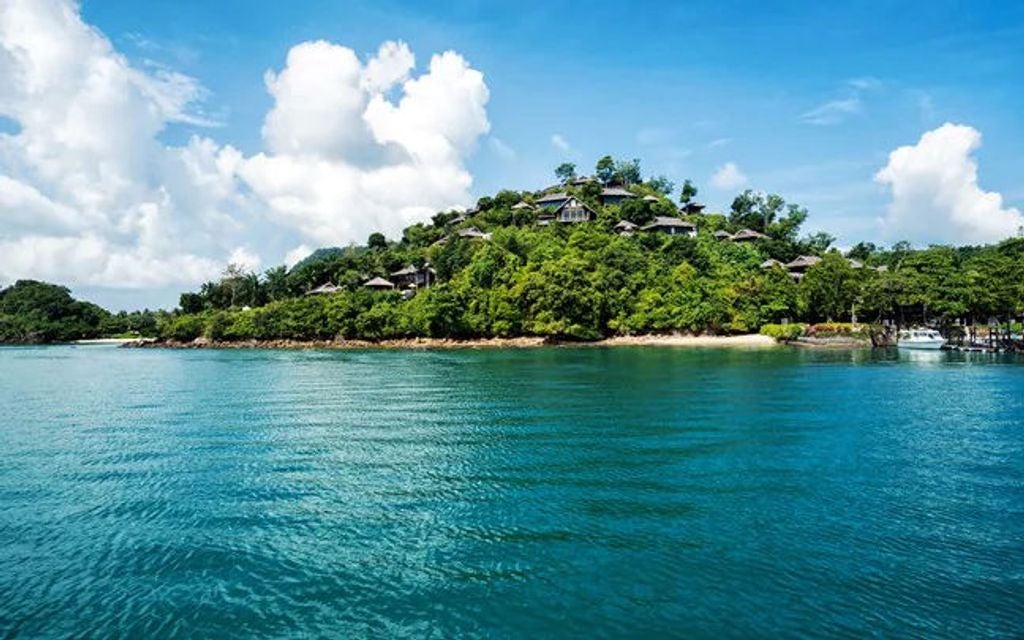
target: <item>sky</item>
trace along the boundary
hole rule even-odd
[[[640,159],[645,174],[693,180],[709,210],[723,211],[744,188],[778,193],[811,211],[805,231],[828,231],[842,247],[858,242],[996,243],[1024,226],[1024,4],[1008,2],[800,2],[580,3],[245,1],[0,0],[0,286],[25,277],[58,282],[109,308],[174,307],[179,293],[219,274],[230,261],[257,270],[300,259],[317,247],[363,242],[376,229],[396,239],[404,226],[504,188],[536,189],[553,183],[553,167],[569,160],[588,173],[600,155]]]

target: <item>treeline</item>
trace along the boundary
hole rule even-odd
[[[680,216],[679,208],[668,196],[675,186],[663,176],[642,180],[639,161],[617,162],[607,156],[597,163],[594,179],[580,179],[571,163],[555,170],[561,183],[541,192],[504,191],[480,199],[472,212],[440,212],[430,222],[412,225],[395,241],[374,233],[364,246],[322,249],[292,268],[277,267],[259,275],[231,269],[223,277],[181,297],[180,310],[160,325],[160,336],[185,341],[201,336],[217,340],[439,337],[460,338],[530,335],[587,340],[613,335],[670,332],[743,333],[780,321],[892,320],[900,324],[986,321],[990,317],[1019,317],[1024,307],[1024,239],[1010,239],[996,246],[958,248],[939,246],[916,250],[904,242],[885,248],[861,242],[844,255],[831,247],[834,238],[824,233],[800,235],[808,211],[778,196],[745,191],[736,197],[727,213],[681,216],[697,225],[696,237],[639,232],[631,236],[616,235],[614,226],[623,219],[642,226],[660,216]],[[564,191],[584,201],[597,215],[586,223],[539,225],[534,200],[552,191]],[[437,283],[410,296],[408,292],[366,290],[363,283],[410,266],[429,266],[436,271]],[[781,266],[765,266],[767,259],[787,263],[802,255],[822,258],[797,279]],[[610,185],[624,187],[637,197],[603,206],[601,190]],[[716,237],[747,228],[765,236],[753,242],[733,242]],[[679,193],[682,204],[693,202],[698,191],[688,179]],[[306,295],[327,282],[341,289],[329,295]],[[458,231],[472,228],[490,234],[488,239],[459,236]]]
[[[94,305],[73,300],[65,288],[24,280],[0,292],[0,342],[46,342],[114,335],[157,336],[184,342],[203,336],[212,340],[446,338],[504,337],[530,335],[589,341],[612,335],[673,332],[744,333],[784,321],[814,323],[826,321],[945,325],[1019,319],[1024,311],[1024,238],[1012,238],[991,246],[913,248],[904,241],[885,248],[862,242],[843,254],[832,247],[833,238],[825,233],[802,234],[809,212],[777,195],[745,191],[736,197],[727,212],[686,215],[669,196],[676,188],[665,176],[643,179],[639,161],[618,161],[606,156],[597,163],[594,178],[580,177],[568,162],[557,169],[558,184],[538,192],[503,191],[480,199],[473,210],[443,212],[406,228],[397,240],[372,233],[365,245],[321,249],[291,268],[279,266],[257,275],[232,266],[218,279],[182,295],[176,311],[111,314]],[[538,198],[553,192],[565,192],[587,204],[595,215],[589,222],[540,224]],[[408,267],[432,270],[434,282],[415,291],[371,290],[364,285],[372,278],[384,278]],[[615,226],[624,219],[642,227],[658,217],[680,217],[696,226],[694,237],[636,230],[632,235],[617,235]],[[687,179],[677,193],[684,211],[699,212],[697,188]],[[636,196],[612,203],[601,192],[612,185]],[[819,259],[797,273],[782,266],[803,255]],[[725,239],[743,230],[756,232],[754,241],[741,242]],[[331,293],[309,295],[324,284]]]
[[[66,287],[30,280],[21,280],[6,288],[0,289],[0,343],[17,344],[35,344],[61,342],[102,337],[123,336],[156,337],[161,316],[170,316],[165,312],[156,313],[148,311],[113,314],[94,304],[74,299]]]

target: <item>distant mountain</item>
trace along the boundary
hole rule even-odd
[[[292,270],[299,269],[307,265],[342,256],[345,250],[340,247],[324,247],[316,250],[311,254],[293,266]]]

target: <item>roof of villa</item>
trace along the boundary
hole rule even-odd
[[[790,262],[785,265],[788,268],[802,268],[814,266],[821,261],[821,258],[816,256],[799,256],[799,257]]]
[[[657,216],[653,222],[643,227],[644,230],[660,227],[678,227],[682,228],[695,229],[696,225],[692,223],[675,217]]]
[[[547,194],[540,197],[536,199],[536,203],[559,202],[567,199],[571,196],[565,192],[554,192],[556,193]]]
[[[376,277],[372,279],[365,282],[363,286],[367,287],[376,288],[394,288],[395,286],[393,283],[380,277]]]
[[[332,283],[328,282],[317,287],[307,292],[307,295],[324,294],[328,294],[335,293],[341,290],[341,287],[337,286]]]
[[[765,234],[749,229],[743,229],[732,236],[732,240],[749,240],[767,238]]]
[[[490,233],[486,233],[481,231],[475,227],[467,227],[469,228],[459,229],[456,233],[459,237],[488,239],[492,236]]]

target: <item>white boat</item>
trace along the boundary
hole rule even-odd
[[[939,332],[932,329],[908,329],[899,331],[897,345],[900,349],[931,350],[939,350],[945,345],[946,341]]]

